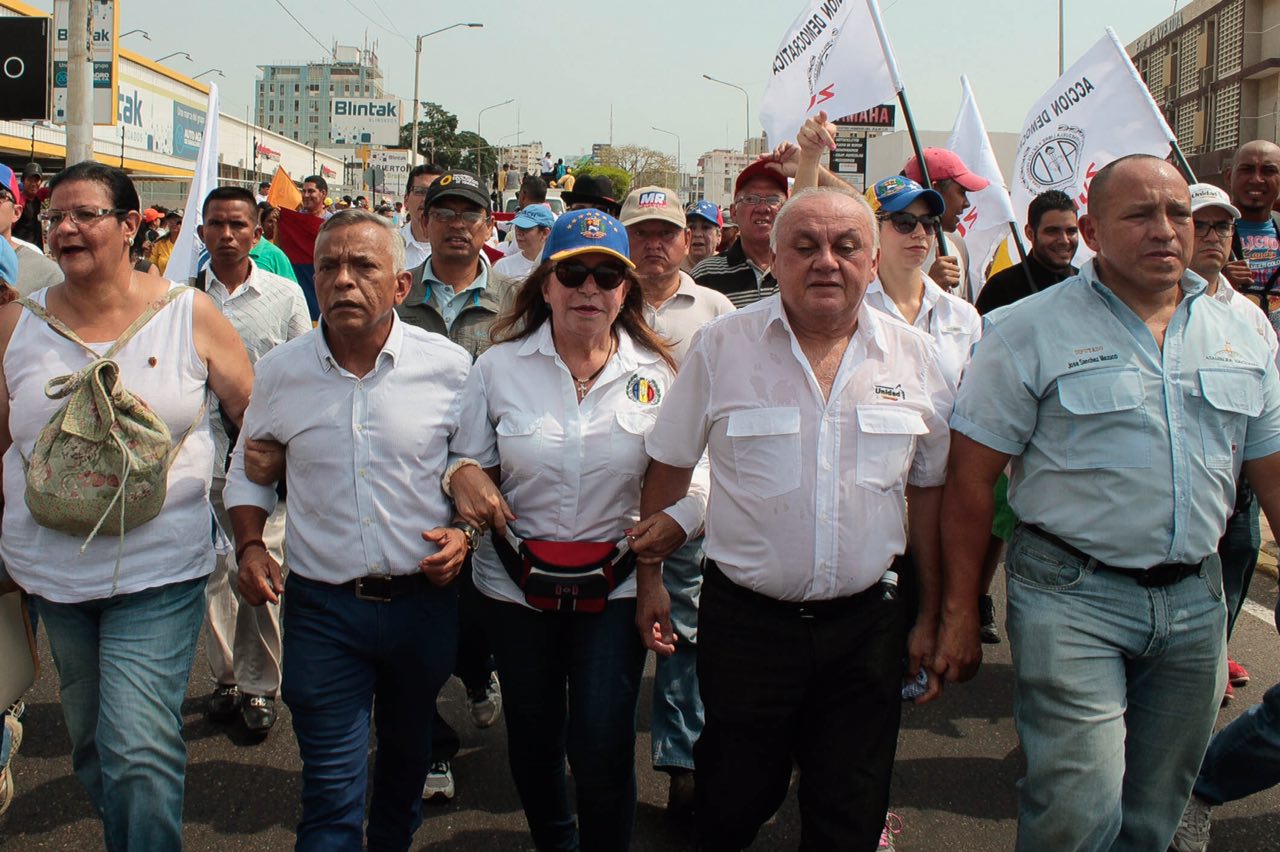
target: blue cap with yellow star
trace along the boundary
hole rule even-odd
[[[580,209],[566,212],[558,217],[545,244],[542,259],[556,261],[591,252],[603,252],[623,261],[630,268],[635,268],[629,257],[629,243],[626,230],[616,218],[598,209]]]

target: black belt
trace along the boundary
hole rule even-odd
[[[816,619],[848,614],[869,601],[878,599],[878,588],[874,585],[868,589],[853,595],[838,598],[807,601],[783,601],[754,591],[737,584],[727,577],[714,561],[708,558],[705,562],[704,580],[747,602],[768,608],[781,615],[804,619]]]
[[[421,572],[399,575],[368,575],[341,583],[328,583],[301,576],[295,572],[290,575],[320,587],[337,590],[352,591],[357,599],[379,602],[388,602],[396,598],[411,594],[418,593],[431,586],[429,579]]]
[[[1145,569],[1121,568],[1105,564],[1053,534],[1036,525],[1020,522],[1019,527],[1039,538],[1093,565],[1096,569],[1129,577],[1139,585],[1145,587],[1163,587],[1175,584],[1188,577],[1199,573],[1202,563],[1164,563]]]

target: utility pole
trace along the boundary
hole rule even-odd
[[[70,165],[93,159],[93,75],[92,52],[92,21],[90,0],[70,0],[68,20],[68,69],[66,147],[66,164]]]

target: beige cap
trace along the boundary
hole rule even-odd
[[[671,190],[658,186],[646,186],[631,191],[625,199],[619,219],[625,227],[645,221],[656,220],[668,222],[683,228],[687,227],[686,215],[676,193]]]

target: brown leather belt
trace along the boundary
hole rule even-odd
[[[1145,569],[1121,568],[1105,564],[1053,534],[1036,525],[1021,522],[1018,526],[1031,534],[1093,565],[1096,569],[1129,577],[1139,585],[1145,587],[1163,587],[1175,584],[1188,577],[1199,573],[1202,563],[1164,563]]]

